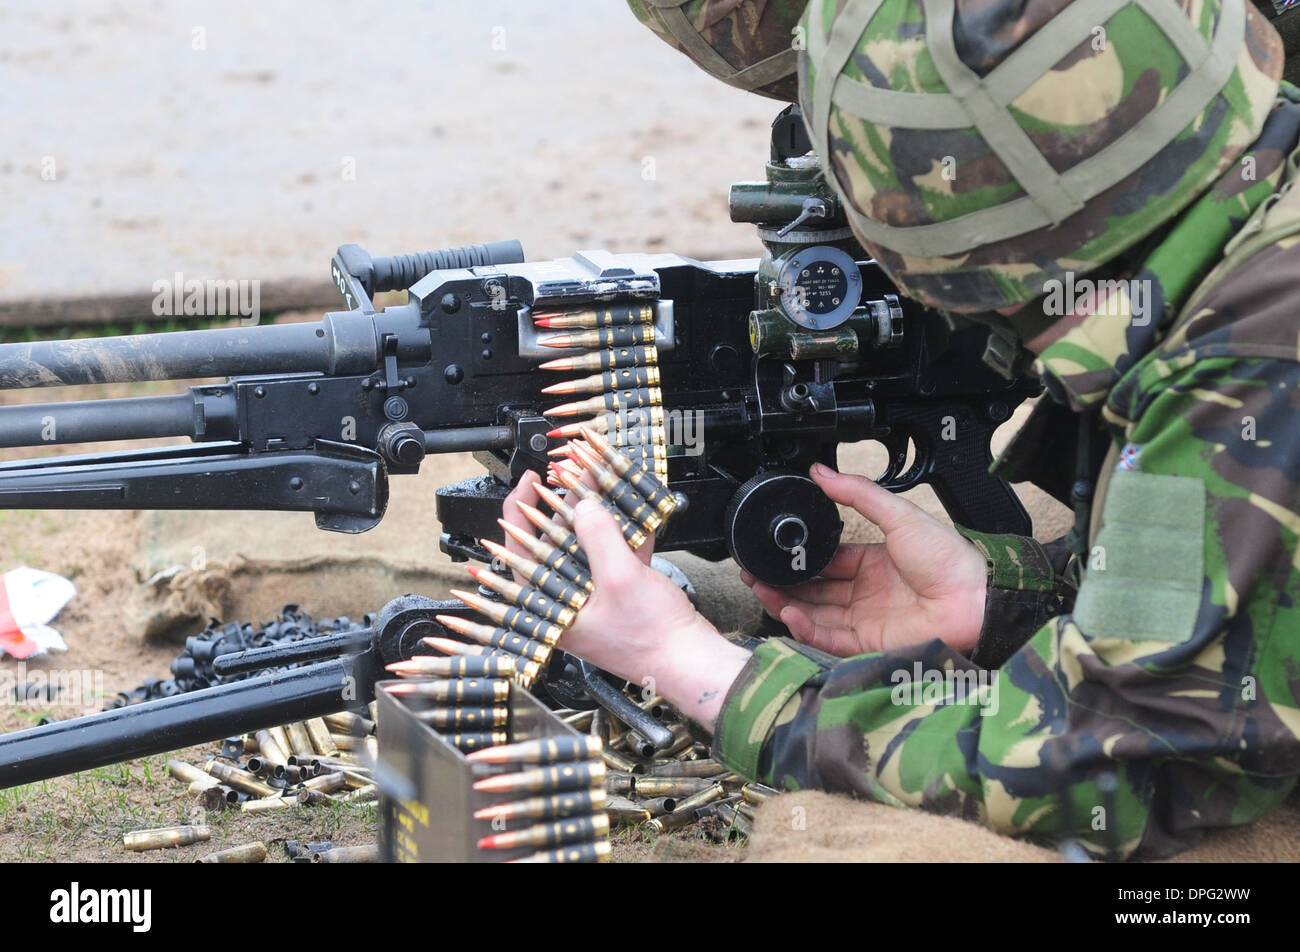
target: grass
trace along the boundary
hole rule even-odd
[[[56,779],[0,790],[0,859],[33,862],[80,860],[109,861],[132,857],[147,862],[188,861],[206,853],[259,839],[270,845],[290,838],[307,841],[334,840],[350,844],[373,841],[377,827],[377,804],[331,804],[251,815],[232,810],[209,814],[196,806],[184,783],[171,779],[166,770],[167,759],[175,758],[198,764],[211,750],[201,748],[176,754],[165,754],[99,768]],[[212,826],[212,840],[185,848],[127,855],[122,845],[123,834],[135,830],[193,824]]]

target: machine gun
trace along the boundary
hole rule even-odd
[[[489,559],[478,538],[502,539],[496,521],[509,488],[528,468],[544,473],[553,441],[542,387],[557,378],[538,369],[540,361],[583,351],[548,348],[534,314],[617,305],[650,308],[664,438],[659,463],[689,515],[671,520],[656,540],[659,551],[685,550],[712,560],[730,555],[758,579],[783,586],[814,577],[833,557],[841,530],[835,508],[805,474],[815,460],[834,466],[839,443],[879,439],[890,453],[880,484],[898,492],[928,482],[955,521],[981,531],[1029,533],[1030,520],[1008,483],[988,473],[991,434],[1038,385],[1027,379],[1004,380],[982,363],[987,334],[975,327],[956,331],[906,298],[859,246],[807,140],[795,106],[774,122],[766,182],[735,184],[730,195],[731,218],[756,225],[765,250],[760,259],[702,262],[672,254],[616,254],[588,250],[560,260],[527,262],[516,240],[376,259],[355,244],[339,247],[331,272],[347,307],[316,322],[0,345],[0,389],[228,376],[177,395],[0,407],[0,448],[186,436],[197,444],[0,464],[0,508],[310,510],[322,529],[361,533],[379,523],[387,506],[389,476],[416,473],[430,454],[473,451],[487,474],[437,490],[442,549],[456,559]],[[407,302],[376,310],[376,294],[405,289]],[[11,758],[0,741],[0,784]]]

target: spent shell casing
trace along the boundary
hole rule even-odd
[[[489,570],[470,565],[469,571],[482,587],[492,590],[501,595],[525,612],[539,616],[546,621],[565,629],[571,627],[577,616],[573,609],[554,600],[541,591],[520,584]]]
[[[590,593],[588,589],[552,568],[544,566],[526,557],[518,555],[488,539],[479,540],[489,551],[503,562],[528,580],[529,585],[543,592],[554,600],[577,610],[584,604]]]
[[[667,715],[669,709],[665,698],[661,695],[654,695],[639,702],[638,706],[657,720],[663,721]]]
[[[662,763],[651,765],[646,771],[649,776],[674,778],[685,777],[713,777],[730,772],[726,766],[711,758],[692,761],[680,761],[669,763]]]
[[[661,381],[660,372],[658,366],[637,366],[608,371],[555,384],[542,388],[542,393],[561,395],[601,394],[608,391],[620,389],[635,389],[659,386]]]
[[[608,307],[563,311],[534,312],[532,316],[537,326],[558,329],[579,328],[594,328],[630,324],[645,324],[654,322],[654,308],[649,305],[613,305]]]
[[[504,679],[468,678],[458,678],[423,682],[408,682],[417,689],[412,692],[418,696],[445,703],[481,706],[497,706],[507,701],[509,697],[509,681]]]
[[[630,729],[620,738],[620,745],[634,755],[646,759],[654,758],[656,751],[655,746],[647,739],[637,731]]]
[[[647,407],[660,407],[663,403],[662,389],[658,387],[639,387],[613,390],[581,400],[560,404],[542,411],[544,417],[569,417],[580,416],[587,417],[609,412],[629,411]]]
[[[654,345],[655,337],[655,329],[653,325],[636,323],[618,325],[584,330],[579,329],[537,339],[539,344],[558,349],[581,348],[590,350],[631,348],[641,345]]]
[[[312,853],[312,863],[377,863],[381,861],[378,844],[369,845],[346,847],[336,847],[332,849]]]
[[[326,773],[322,773],[302,783],[302,787],[326,793],[328,793],[343,789],[346,785],[346,778],[342,772],[337,770]]]
[[[220,781],[217,778],[206,775],[193,781],[188,785],[187,792],[191,795],[197,796],[208,790],[220,785]]]
[[[778,795],[779,791],[765,784],[750,782],[741,786],[740,793],[745,802],[754,805],[759,805]]]
[[[174,759],[169,759],[167,763],[167,770],[170,776],[178,780],[189,784],[212,779],[209,775],[196,766]]]
[[[313,769],[307,766],[291,765],[285,768],[285,779],[291,785],[297,785],[311,778],[315,775]]]
[[[330,736],[337,749],[344,752],[363,750],[365,745],[365,738],[358,737],[350,734],[336,733],[331,732]]]
[[[198,863],[261,863],[266,859],[267,851],[265,844],[259,841],[230,848],[209,854],[197,860]]]
[[[635,783],[638,778],[634,774],[616,770],[610,770],[606,772],[605,789],[610,795],[625,796],[635,794]]]
[[[591,843],[571,844],[555,850],[540,851],[529,856],[507,861],[513,863],[599,863],[608,862],[611,851],[610,843],[606,840],[599,840]]]
[[[443,735],[447,742],[466,753],[477,751],[506,743],[510,737],[506,731],[495,731],[493,732],[462,732]]]
[[[257,778],[256,775],[219,760],[214,759],[208,761],[205,765],[205,770],[212,776],[234,788],[258,797],[271,797],[279,795],[279,791]]]
[[[345,711],[323,716],[323,718],[328,728],[335,730],[356,735],[367,735],[375,732],[376,726],[374,722],[367,718],[350,711]]]
[[[587,711],[576,711],[570,714],[565,715],[561,719],[575,730],[582,731],[586,731],[595,715],[595,710],[589,710]]]
[[[712,781],[704,777],[639,777],[636,782],[635,792],[638,797],[671,797],[682,799],[700,792],[713,785]]]
[[[270,762],[260,754],[248,758],[246,765],[248,771],[263,779],[270,778],[279,780],[284,778],[287,771],[286,767]]]
[[[697,821],[695,809],[684,810],[679,803],[677,808],[673,811],[654,818],[647,824],[648,828],[655,833],[660,834],[684,828]]]
[[[538,538],[515,525],[499,518],[504,531],[525,548],[537,563],[555,571],[590,591],[591,576],[583,560],[576,559],[571,555],[560,550],[550,542]]]
[[[379,798],[379,790],[377,784],[373,783],[368,783],[338,797],[337,800],[344,803],[362,803],[371,802]]]
[[[644,766],[621,754],[606,747],[601,753],[603,763],[608,767],[614,770],[625,773],[638,773],[643,771]]]
[[[679,799],[673,797],[663,796],[664,797],[650,798],[639,801],[639,805],[649,812],[653,818],[675,811]]]
[[[672,729],[675,735],[675,740],[666,748],[658,752],[656,756],[663,758],[676,757],[684,753],[695,745],[695,741],[684,724],[675,724]]]
[[[321,791],[308,788],[301,788],[294,797],[299,806],[317,805],[330,802],[335,802],[337,798],[328,793]]]
[[[277,747],[285,756],[285,762],[287,765],[287,757],[291,752],[291,748],[287,738],[287,733],[282,726],[274,726],[266,729],[268,734],[272,737]],[[264,750],[259,751],[265,755],[268,753]],[[255,733],[255,739],[259,735]]]
[[[478,791],[490,793],[546,793],[598,787],[602,787],[606,773],[605,765],[600,760],[552,765],[516,772],[493,775],[474,782],[473,788]]]
[[[495,601],[453,587],[450,592],[489,619],[498,627],[511,629],[527,638],[554,644],[562,634],[565,628],[518,606]]]
[[[557,736],[541,738],[510,744],[479,752],[468,758],[473,761],[499,764],[510,763],[554,763],[595,759],[601,753],[601,745],[598,739],[590,736]]]
[[[478,849],[513,849],[521,847],[550,847],[589,840],[607,835],[609,828],[608,817],[604,812],[581,817],[571,817],[556,821],[539,824],[519,830],[489,835],[481,838],[477,843]]]
[[[270,729],[255,730],[254,736],[258,744],[258,750],[259,756],[269,762],[282,766],[287,766],[288,762],[287,758],[291,751],[286,747],[282,748],[277,738],[272,733]]]
[[[720,783],[714,783],[707,788],[691,795],[679,801],[674,812],[683,811],[692,811],[715,800],[720,799],[726,795],[726,790]]]
[[[735,805],[736,813],[751,821],[754,819],[757,808],[757,805],[746,802],[742,802]]]
[[[318,754],[325,756],[334,756],[339,752],[339,748],[323,719],[319,717],[314,717],[303,722],[308,733],[313,747]]]
[[[540,364],[540,369],[571,372],[594,372],[643,365],[658,365],[658,351],[654,344],[647,345],[613,348],[582,355],[558,358]]]
[[[607,800],[605,810],[611,821],[626,823],[641,823],[652,819],[652,814],[641,805],[622,797],[614,797]]]
[[[218,784],[200,792],[196,801],[201,808],[211,813],[224,811],[229,804],[224,791],[233,789]],[[236,792],[236,801],[239,796]]]
[[[310,755],[316,753],[305,725],[301,722],[291,722],[284,725],[291,747],[287,753],[291,755]]]
[[[606,808],[606,795],[604,789],[591,789],[531,797],[526,799],[482,808],[474,812],[474,818],[489,820],[553,819],[590,814]]]
[[[212,829],[205,825],[186,825],[173,827],[139,830],[126,833],[123,838],[125,848],[129,851],[142,851],[183,846],[210,840]]]
[[[506,726],[509,715],[509,707],[444,707],[415,712],[416,718],[437,730],[462,730],[481,731],[487,729]]]

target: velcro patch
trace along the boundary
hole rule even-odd
[[[1206,493],[1203,481],[1194,478],[1118,470],[1112,475],[1105,496],[1101,527],[1091,548],[1073,612],[1074,620],[1085,635],[1095,638],[1106,637],[1179,643],[1189,640],[1193,633],[1203,588]]]

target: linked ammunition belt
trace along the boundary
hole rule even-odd
[[[544,394],[585,398],[544,410],[544,417],[567,419],[547,435],[566,439],[580,435],[583,426],[602,435],[629,458],[645,466],[662,482],[667,483],[667,451],[665,421],[655,334],[653,306],[641,301],[566,312],[534,312],[536,327],[561,332],[540,338],[541,345],[557,348],[585,348],[587,353],[543,362],[541,369],[586,374],[542,389]],[[586,416],[586,422],[574,422],[568,418]]]
[[[450,615],[435,616],[442,625],[466,638],[468,643],[440,637],[425,638],[423,642],[448,657],[420,656],[388,666],[402,677],[445,677],[490,669],[500,673],[478,677],[513,678],[521,687],[530,688],[547,665],[563,632],[572,626],[594,588],[588,560],[573,531],[574,511],[567,498],[539,485],[539,493],[553,512],[549,515],[523,503],[519,509],[542,535],[542,539],[500,519],[501,526],[529,555],[522,556],[487,538],[479,541],[503,567],[526,581],[522,583],[476,566],[467,567],[481,588],[500,600],[458,589],[450,591],[488,620],[485,624]],[[564,448],[565,457],[553,463],[548,479],[574,497],[599,501],[613,515],[631,549],[638,549],[678,506],[678,501],[646,463],[638,463],[591,428],[582,427],[582,439],[570,439]],[[467,666],[469,659],[483,660],[483,665]],[[464,665],[450,663],[458,656],[467,659]],[[588,476],[597,488],[593,488],[583,479]]]

